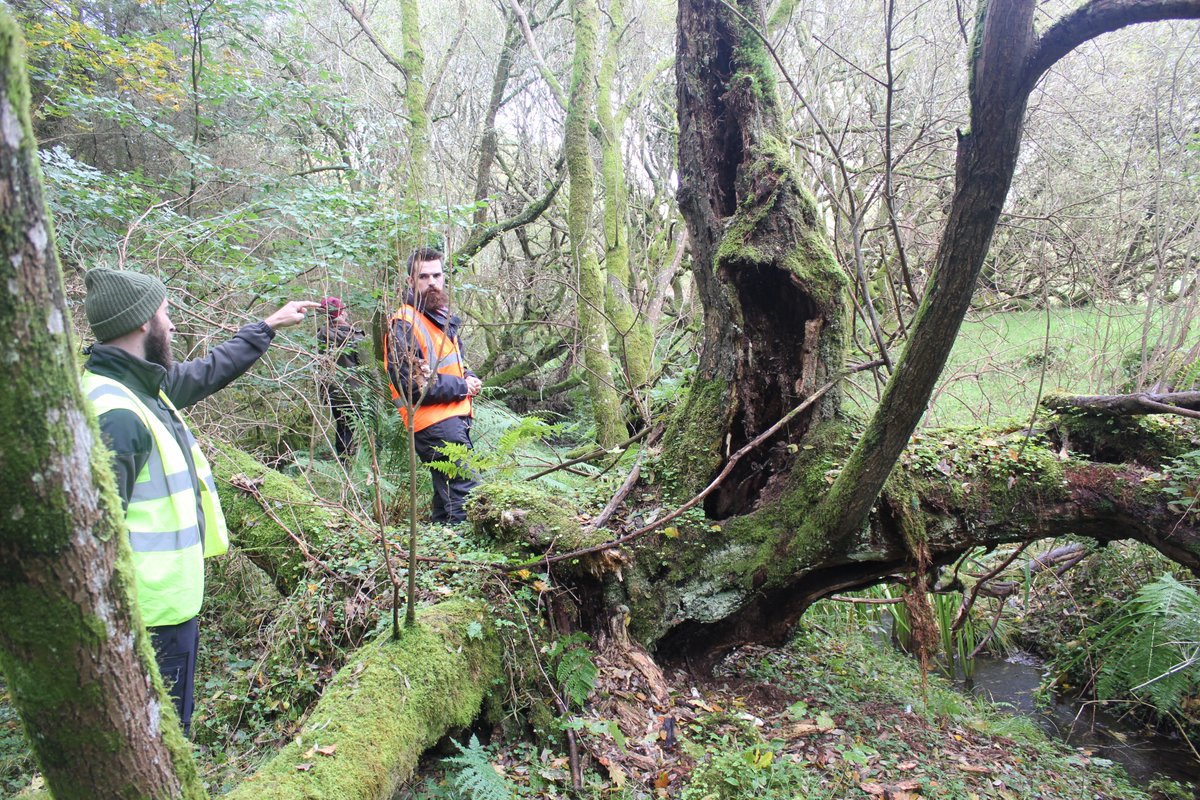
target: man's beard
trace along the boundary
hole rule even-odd
[[[145,342],[145,360],[161,366],[165,369],[170,370],[173,362],[168,329],[158,323],[156,319],[152,319],[149,325]]]
[[[418,304],[420,308],[430,310],[438,310],[447,308],[449,303],[448,296],[445,292],[435,287],[431,286],[420,295]]]

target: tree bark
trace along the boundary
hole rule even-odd
[[[30,124],[23,44],[13,19],[0,10],[0,267],[6,300],[0,304],[0,334],[8,378],[0,389],[0,427],[4,442],[0,459],[0,621],[0,663],[45,779],[58,799],[106,797],[203,798],[206,794],[160,678],[134,596],[132,563],[121,509],[93,415],[80,390],[79,372],[51,221],[44,207],[36,144]]]
[[[619,398],[614,382],[615,366],[609,347],[609,325],[604,312],[606,287],[605,274],[597,255],[593,224],[595,172],[589,145],[589,126],[595,115],[596,54],[598,41],[599,11],[596,0],[573,0],[571,6],[575,35],[572,79],[564,133],[564,147],[569,180],[568,223],[571,256],[578,280],[578,311],[585,367],[596,427],[596,440],[603,446],[612,446],[625,437]]]
[[[604,192],[604,269],[607,278],[606,309],[616,334],[627,390],[641,406],[640,395],[648,383],[653,346],[652,333],[634,305],[628,236],[628,194],[621,142],[623,115],[614,112],[614,87],[619,57],[620,40],[625,28],[625,0],[611,0],[608,11],[610,26],[598,79],[597,118]]]
[[[686,0],[679,8],[676,69],[680,131],[680,208],[687,222],[696,284],[705,309],[705,325],[698,374],[687,403],[666,437],[679,444],[665,456],[683,491],[703,486],[730,454],[770,426],[842,367],[845,351],[845,281],[829,247],[813,199],[800,182],[779,117],[774,69],[764,44],[748,22],[762,26],[762,2],[755,0],[727,4],[718,0]],[[767,457],[747,459],[708,502],[705,510],[718,519],[750,510],[773,476],[787,470],[771,448]],[[831,417],[838,405],[835,391],[781,434],[780,443],[800,441],[812,423]]]

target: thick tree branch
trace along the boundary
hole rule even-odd
[[[450,262],[455,268],[459,267],[480,251],[493,240],[505,232],[521,227],[537,219],[544,213],[563,184],[565,175],[561,169],[563,161],[559,161],[557,174],[542,196],[536,198],[517,214],[512,217],[478,229],[462,246],[451,255]]]
[[[1023,90],[1027,93],[1048,69],[1078,46],[1105,33],[1111,32],[1134,24],[1180,18],[1200,18],[1200,0],[1091,0],[1053,24],[1040,38],[1031,54],[1026,71]]]
[[[401,73],[408,80],[408,73],[403,64],[379,39],[362,14],[349,0],[338,0],[343,8],[349,13],[372,44],[389,65]]]

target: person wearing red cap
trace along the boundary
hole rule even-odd
[[[354,411],[354,397],[362,388],[362,382],[352,374],[359,364],[357,344],[365,338],[364,331],[349,321],[344,302],[336,296],[327,296],[320,301],[318,312],[326,315],[324,322],[318,329],[317,336],[319,353],[330,355],[334,360],[332,376],[320,383],[323,396],[330,409],[335,429],[335,449],[338,460],[344,462],[353,449],[353,429],[351,418]]]

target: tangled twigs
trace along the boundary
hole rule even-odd
[[[651,428],[645,428],[630,438],[610,449],[598,448],[581,456],[547,468],[526,478],[526,481],[532,481],[561,469],[565,469],[578,464],[590,461],[617,450],[623,450],[650,434]]]
[[[311,553],[306,542],[286,525],[273,510],[269,502],[263,496],[259,488],[263,484],[263,479],[252,479],[240,473],[229,478],[229,484],[254,498],[267,516],[296,543],[301,553],[305,559],[317,565],[324,571],[336,579],[340,580],[344,578],[329,566]]]
[[[602,511],[587,524],[594,530],[604,526],[632,489],[640,475],[641,462],[646,451],[644,447],[638,455],[637,460],[626,479]],[[652,446],[666,429],[662,424],[656,427],[647,440],[646,447]]]
[[[970,611],[974,604],[982,587],[990,580],[998,575],[1011,564],[1023,553],[1030,543],[1026,542],[1021,544],[1018,548],[999,565],[978,580],[961,604],[955,619],[951,626],[951,630],[955,632],[959,631],[965,623]],[[995,624],[992,629],[994,632]]]
[[[720,473],[698,494],[669,514],[623,536],[605,543],[557,555],[547,555],[530,563],[547,565],[572,559],[624,545],[666,525],[699,503],[720,485],[742,458],[772,436],[799,414],[808,409],[846,377],[852,374],[882,365],[883,361],[877,360],[851,367],[818,389],[798,406],[791,410],[773,425],[745,445],[728,460]]]

